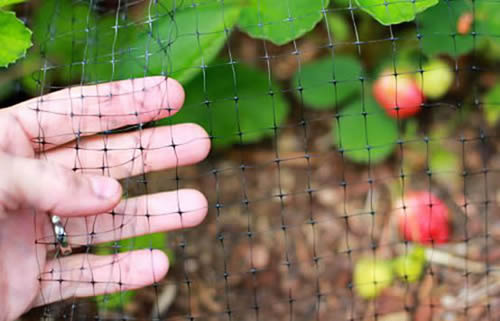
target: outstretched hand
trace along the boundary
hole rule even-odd
[[[186,124],[146,129],[134,132],[106,135],[96,134],[125,126],[167,117],[175,113],[183,105],[184,95],[182,87],[174,80],[161,77],[150,77],[83,87],[74,87],[39,97],[0,111],[0,263],[0,321],[12,321],[31,308],[73,297],[91,296],[142,287],[163,279],[168,269],[168,260],[162,251],[139,250],[113,255],[74,254],[64,257],[48,255],[57,249],[50,215],[60,215],[71,246],[95,244],[156,232],[195,226],[206,216],[207,202],[200,192],[188,189],[141,196],[121,201],[122,190],[117,180],[147,172],[195,163],[205,158],[210,148],[208,136],[202,128],[193,124]]]

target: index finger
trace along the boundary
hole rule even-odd
[[[35,150],[49,149],[70,141],[82,136],[86,136],[134,124],[143,123],[173,115],[182,106],[184,99],[184,92],[181,85],[176,81],[170,78],[156,76],[118,81],[96,85],[72,87],[29,100],[6,110],[13,114],[31,140]]]

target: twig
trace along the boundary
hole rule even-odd
[[[174,284],[169,284],[164,287],[159,295],[151,312],[151,315],[153,319],[157,318],[161,318],[163,316],[167,313],[175,298],[177,293],[177,286]]]
[[[469,273],[482,274],[489,270],[491,273],[493,269],[498,276],[498,271],[500,270],[499,266],[488,266],[482,262],[474,261],[452,255],[447,252],[439,250],[433,248],[431,249],[427,248],[425,252],[427,261],[430,263],[445,266],[447,267],[465,271]]]
[[[454,296],[449,295],[442,298],[441,302],[443,307],[448,311],[459,310],[475,304],[487,298],[488,296],[495,295],[500,292],[500,267],[496,265],[492,266],[489,266],[483,262],[474,261],[452,255],[444,251],[433,249],[426,249],[426,257],[429,263],[436,264],[465,271],[469,273],[482,274],[489,273],[478,285],[462,289],[458,295]]]

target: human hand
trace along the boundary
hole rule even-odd
[[[91,296],[143,287],[164,278],[168,268],[168,259],[162,251],[140,250],[106,256],[88,254],[75,254],[63,257],[49,256],[57,248],[50,215],[60,215],[71,247],[112,241],[150,233],[194,226],[200,223],[206,215],[207,201],[199,191],[184,189],[121,200],[122,190],[117,179],[163,169],[195,163],[205,158],[211,148],[208,136],[202,128],[193,124],[184,124],[109,135],[96,134],[105,131],[170,116],[180,108],[184,100],[184,91],[176,81],[162,77],[144,78],[62,90],[4,109],[0,109],[0,246],[0,321],[12,321],[31,308],[69,298]]]

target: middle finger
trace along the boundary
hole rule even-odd
[[[46,158],[73,170],[87,174],[105,174],[117,179],[133,176],[153,171],[161,170],[178,166],[193,164],[202,160],[206,157],[210,149],[210,141],[204,129],[195,124],[183,124],[171,126],[158,127],[127,133],[89,137],[46,152],[45,153]]]

